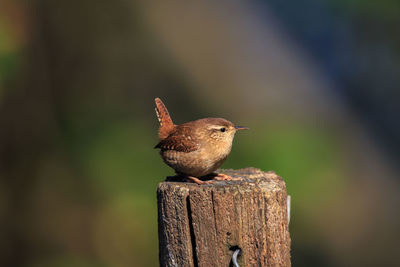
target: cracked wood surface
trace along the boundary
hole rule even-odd
[[[290,238],[288,228],[288,222],[286,200],[286,187],[284,181],[273,172],[263,172],[253,167],[239,170],[225,170],[221,172],[239,179],[232,181],[218,181],[212,184],[201,185],[179,182],[163,182],[158,185],[157,193],[158,205],[159,249],[160,266],[191,266],[195,267],[224,266],[232,266],[231,259],[233,250],[238,247],[242,250],[239,259],[240,266],[290,266]]]

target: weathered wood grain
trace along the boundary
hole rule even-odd
[[[239,261],[240,266],[290,266],[290,238],[288,228],[286,185],[283,180],[273,172],[265,172],[252,168],[237,170],[226,170],[222,173],[241,179],[232,181],[221,181],[208,185],[199,185],[191,183],[175,182],[161,182],[157,188],[159,230],[160,266],[191,266],[195,267],[230,266],[233,249],[241,248],[241,254]]]

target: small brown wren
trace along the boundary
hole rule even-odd
[[[204,181],[198,178],[202,177],[212,175],[215,180],[231,180],[232,177],[222,174],[212,173],[220,167],[230,153],[234,136],[237,130],[249,129],[246,127],[236,126],[231,122],[222,118],[206,118],[193,121],[178,125],[174,124],[166,107],[160,99],[156,97],[155,101],[156,107],[155,109],[160,125],[158,134],[161,141],[154,147],[161,149],[160,154],[164,162],[169,166],[174,169],[178,176],[182,176],[189,180],[198,184],[209,183],[211,181]]]

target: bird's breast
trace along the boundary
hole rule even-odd
[[[207,146],[201,146],[198,150],[190,152],[184,152],[172,150],[168,150],[162,151],[160,153],[165,163],[174,169],[176,172],[198,177],[204,176],[213,172],[221,166],[228,156],[230,151],[230,147],[220,148],[222,147],[215,146],[211,149]]]

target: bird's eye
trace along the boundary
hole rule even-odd
[[[225,132],[226,130],[226,128],[221,128],[220,130],[221,132]]]

